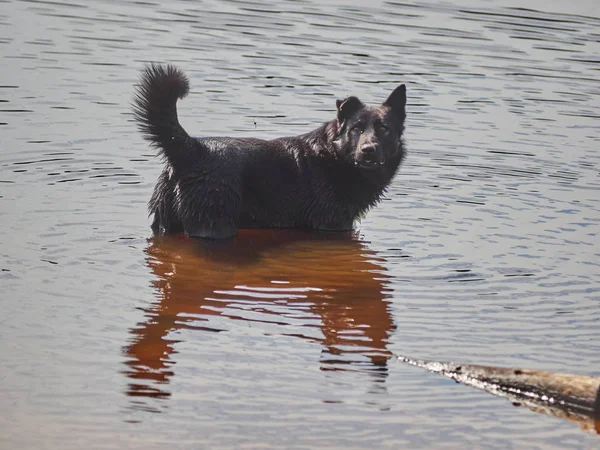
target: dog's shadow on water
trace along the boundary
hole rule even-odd
[[[177,337],[168,336],[174,332],[185,329],[201,332],[219,332],[234,329],[236,321],[246,321],[265,328],[265,334],[287,335],[319,343],[321,347],[319,363],[321,370],[348,370],[365,372],[369,383],[382,383],[387,377],[387,362],[392,354],[387,350],[388,338],[395,327],[389,309],[391,290],[382,259],[353,233],[310,233],[287,230],[241,230],[239,236],[227,242],[209,242],[190,239],[183,236],[158,236],[149,240],[147,263],[155,276],[153,283],[159,299],[144,309],[145,319],[130,331],[131,340],[124,350],[128,367],[124,374],[130,379],[125,393],[138,399],[132,401],[135,408],[159,411],[144,402],[143,397],[168,398],[170,394],[167,385],[176,373],[174,354]]]

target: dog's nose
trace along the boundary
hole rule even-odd
[[[361,152],[366,156],[373,155],[376,151],[376,146],[374,145],[368,145],[361,148]]]

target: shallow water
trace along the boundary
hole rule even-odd
[[[600,375],[600,172],[600,4],[593,0],[574,2],[530,1],[408,2],[212,1],[147,2],[95,1],[79,3],[64,1],[0,1],[0,355],[0,448],[428,448],[487,447],[589,448],[598,444],[598,436],[580,432],[573,424],[526,410],[390,359],[394,353],[421,358]],[[382,101],[401,81],[408,84],[407,159],[384,201],[366,216],[354,235],[318,235],[286,231],[244,231],[232,243],[207,245],[179,237],[152,239],[145,207],[161,165],[136,130],[128,104],[141,67],[148,61],[173,62],[189,73],[193,91],[180,105],[180,120],[192,134],[270,137],[305,132],[333,116],[335,99],[354,94],[369,102]]]

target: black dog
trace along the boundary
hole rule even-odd
[[[402,138],[405,118],[406,88],[401,84],[380,107],[369,107],[353,96],[337,102],[337,118],[306,134],[270,140],[220,137],[195,138],[188,135],[178,122],[176,102],[187,95],[189,88],[188,78],[174,66],[151,65],[145,68],[134,100],[133,111],[140,128],[165,159],[165,168],[158,181],[149,204],[150,213],[155,214],[152,228],[155,233],[174,233],[183,231],[193,237],[220,239],[236,236],[238,228],[297,228],[317,230],[351,230],[355,220],[379,201],[396,172],[405,154]]]

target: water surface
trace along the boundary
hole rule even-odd
[[[408,2],[217,1],[135,2],[102,0],[86,1],[0,1],[0,354],[0,448],[465,448],[591,448],[599,439],[562,420],[541,415],[393,361],[393,353],[428,359],[600,375],[600,169],[600,5],[595,1]],[[245,231],[229,244],[208,245],[181,237],[152,238],[145,207],[162,165],[136,131],[129,105],[141,67],[149,61],[175,63],[189,74],[193,90],[179,106],[181,123],[193,134],[271,137],[305,132],[333,117],[336,99],[352,94],[369,103],[382,102],[399,83],[408,84],[407,159],[382,203],[369,213],[352,235],[319,235],[288,231]]]

